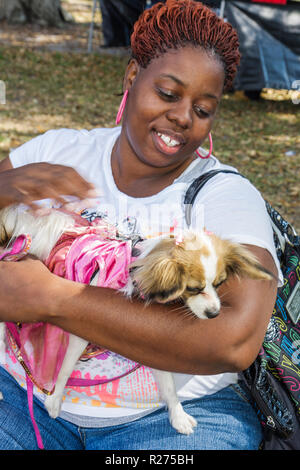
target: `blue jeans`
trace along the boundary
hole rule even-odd
[[[195,429],[194,433],[188,436],[177,433],[169,424],[167,410],[161,409],[130,423],[103,428],[82,428],[60,418],[51,419],[40,400],[34,399],[34,413],[43,441],[46,450],[257,450],[262,439],[261,427],[256,415],[247,397],[239,386],[230,386],[214,394],[184,402],[184,409],[198,420],[198,425]],[[0,366],[0,388],[4,399],[0,401],[0,450],[30,450],[37,449],[35,436],[29,414],[27,402],[27,394],[4,369]]]

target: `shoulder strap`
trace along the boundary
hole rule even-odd
[[[285,242],[289,243],[292,247],[300,247],[300,237],[297,233],[294,227],[282,217],[278,211],[276,210],[266,201],[266,206],[267,210],[272,222],[273,229],[278,235],[278,231],[284,238]]]
[[[193,181],[193,182],[188,188],[185,194],[184,202],[185,218],[187,225],[190,226],[191,222],[191,213],[193,204],[199,192],[209,179],[220,173],[235,174],[244,178],[246,177],[236,171],[221,169],[216,170],[212,170],[201,175]]]
[[[215,170],[212,170],[203,174],[196,178],[188,188],[185,194],[184,201],[185,219],[188,226],[191,226],[191,213],[193,204],[199,192],[207,182],[211,178],[220,173],[231,174],[235,174],[246,179],[246,177],[238,172],[233,170],[219,169]],[[286,241],[287,242],[294,247],[300,247],[300,236],[296,232],[293,226],[286,221],[266,200],[265,202],[267,211],[271,219],[274,233],[277,238],[283,237],[282,250]]]

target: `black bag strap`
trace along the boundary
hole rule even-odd
[[[199,192],[208,181],[213,177],[220,173],[230,174],[234,174],[242,177],[247,179],[245,176],[238,172],[233,170],[219,169],[215,169],[207,172],[201,175],[194,180],[188,188],[185,194],[184,201],[185,218],[188,228],[191,224],[191,217],[192,207],[195,200]],[[284,238],[286,242],[293,246],[300,246],[300,236],[298,236],[293,226],[286,221],[266,200],[265,202],[267,211],[273,223],[277,228]]]
[[[270,217],[273,223],[277,228],[283,236],[286,242],[294,247],[300,247],[300,237],[297,233],[293,226],[282,217],[277,210],[276,210],[265,200],[266,207]]]
[[[184,201],[185,215],[185,219],[188,226],[190,226],[191,222],[191,213],[193,204],[199,192],[209,179],[220,173],[226,173],[235,174],[245,178],[244,176],[236,171],[230,170],[220,169],[212,170],[203,174],[196,178],[186,191]]]

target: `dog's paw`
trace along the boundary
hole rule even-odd
[[[54,394],[46,397],[44,404],[47,410],[50,417],[54,419],[58,417],[60,413],[61,407],[62,402],[61,397],[57,396]]]
[[[169,415],[170,422],[174,429],[175,429],[180,433],[188,435],[192,433],[193,433],[193,428],[197,426],[197,422],[192,416],[185,412],[181,404],[180,403],[172,410],[170,410]]]

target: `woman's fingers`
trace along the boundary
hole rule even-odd
[[[35,207],[35,201],[46,199],[51,199],[55,201],[60,205],[65,204],[66,201],[64,197],[68,195],[80,199],[84,199],[88,197],[95,191],[95,187],[81,176],[77,171],[70,167],[45,163],[39,163],[35,164],[31,164],[15,169],[8,170],[0,173],[0,207],[15,203],[23,203],[31,207]]]

